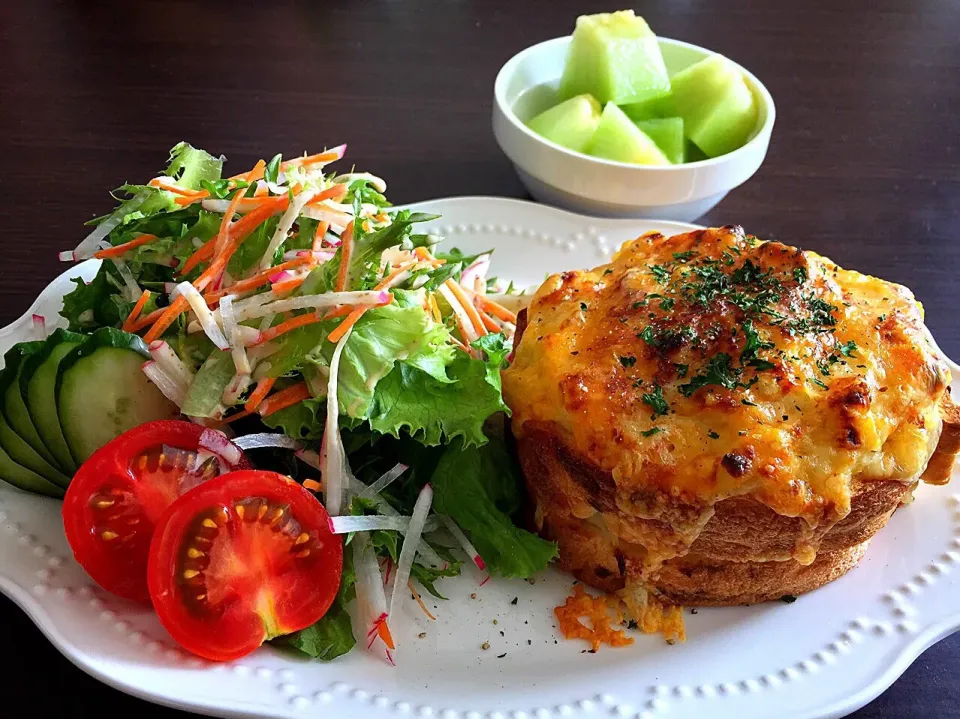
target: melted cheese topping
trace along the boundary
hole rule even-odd
[[[804,564],[813,561],[820,537],[849,512],[853,483],[877,478],[913,482],[925,468],[941,433],[938,403],[950,379],[948,370],[926,339],[921,306],[905,287],[840,268],[817,254],[745,236],[739,228],[722,228],[666,237],[654,233],[626,243],[608,265],[550,276],[534,296],[513,362],[503,376],[504,397],[513,411],[513,432],[522,438],[526,422],[551,423],[571,450],[614,477],[618,512],[603,513],[606,526],[623,541],[644,547],[650,566],[685,552],[712,515],[713,504],[730,496],[751,495],[782,516],[803,517],[807,529],[793,556]],[[669,530],[654,539],[623,519],[630,516],[664,520]],[[573,514],[584,519],[597,514],[597,506],[573,507]]]

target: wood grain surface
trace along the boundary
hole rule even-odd
[[[526,196],[509,163],[498,150],[490,129],[492,86],[496,71],[510,56],[528,45],[570,32],[576,15],[617,8],[592,1],[355,0],[351,2],[190,3],[180,0],[94,3],[11,0],[0,7],[0,220],[2,239],[0,325],[19,317],[49,280],[64,269],[55,253],[73,247],[84,233],[83,223],[112,207],[105,191],[127,180],[144,180],[163,168],[167,149],[181,139],[227,156],[240,169],[282,150],[287,155],[347,141],[350,162],[386,177],[394,203],[457,195]],[[665,0],[632,4],[660,35],[703,45],[727,55],[754,72],[772,92],[779,112],[768,158],[754,178],[731,194],[702,222],[742,224],[753,234],[811,248],[846,266],[908,285],[925,305],[930,327],[946,352],[960,358],[960,40],[960,4],[952,0],[814,0],[808,2]],[[106,688],[70,665],[11,602],[3,599],[5,706],[32,706],[39,716],[93,717],[177,715]],[[960,634],[930,649],[886,692],[854,717],[960,717]]]

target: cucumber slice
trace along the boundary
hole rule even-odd
[[[48,462],[11,428],[4,418],[0,415],[0,447],[13,461],[32,472],[41,476],[56,485],[64,488],[70,483],[70,477],[65,475]]]
[[[64,469],[43,442],[34,425],[20,390],[20,379],[22,375],[24,362],[28,356],[33,355],[44,347],[44,341],[18,343],[5,354],[4,369],[0,376],[0,400],[2,400],[2,412],[10,427],[50,464],[59,469]]]
[[[38,474],[15,462],[4,450],[0,447],[0,479],[17,488],[33,493],[60,498],[64,497],[64,490]]]
[[[600,121],[601,111],[600,104],[591,95],[581,95],[565,101],[539,114],[527,123],[530,128],[547,139],[576,152],[581,152],[592,137]]]
[[[20,383],[20,389],[32,421],[42,441],[56,458],[59,465],[69,472],[75,472],[78,466],[75,462],[61,430],[58,418],[55,388],[59,365],[67,354],[88,340],[88,336],[59,329],[47,338],[44,348],[25,360]]]
[[[166,399],[142,372],[142,365],[149,357],[146,346],[139,337],[113,328],[104,328],[95,332],[88,341],[77,347],[62,360],[58,369],[56,384],[57,411],[61,429],[75,461],[80,465],[100,447],[129,429],[152,420],[177,418],[180,414],[176,405]]]
[[[655,165],[670,165],[670,161],[651,139],[644,134],[614,103],[608,103],[604,109],[599,125],[586,149],[586,153],[602,158],[629,163]]]
[[[673,86],[670,103],[674,113],[684,119],[686,134],[708,157],[716,157],[732,151],[745,144],[756,125],[758,117],[757,103],[739,68],[722,55],[714,55],[700,61],[676,74],[671,81]]]
[[[686,149],[686,140],[684,136],[684,123],[681,117],[670,117],[668,118],[643,120],[635,123],[639,129],[645,133],[654,142],[673,164],[680,164],[685,161]]]
[[[561,100],[584,94],[591,94],[604,104],[611,102],[621,104],[642,102],[666,94],[670,89],[671,85],[657,39],[643,18],[635,16],[632,10],[578,17],[566,61],[559,91]]]

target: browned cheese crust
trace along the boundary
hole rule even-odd
[[[740,228],[727,227],[674,236],[648,235],[624,245],[608,266],[550,276],[536,294],[521,324],[513,363],[504,374],[504,395],[513,412],[512,430],[535,509],[537,529],[560,545],[560,566],[593,586],[609,591],[644,587],[670,602],[710,605],[762,601],[805,592],[834,579],[856,565],[868,542],[922,479],[936,484],[948,481],[960,444],[960,412],[946,393],[950,372],[927,339],[920,305],[904,287],[840,268],[817,254],[744,236]]]

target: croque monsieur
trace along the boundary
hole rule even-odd
[[[560,565],[586,583],[621,596],[644,628],[681,636],[682,624],[670,605],[727,605],[759,602],[807,592],[840,576],[857,564],[870,538],[910,496],[919,479],[939,485],[948,481],[960,443],[960,417],[948,394],[949,369],[928,340],[920,305],[907,288],[841,268],[817,254],[745,235],[738,226],[673,235],[648,234],[625,244],[608,265],[550,276],[535,294],[520,324],[513,362],[503,375],[504,396],[512,411],[512,430],[534,507],[537,530],[559,544]]]

